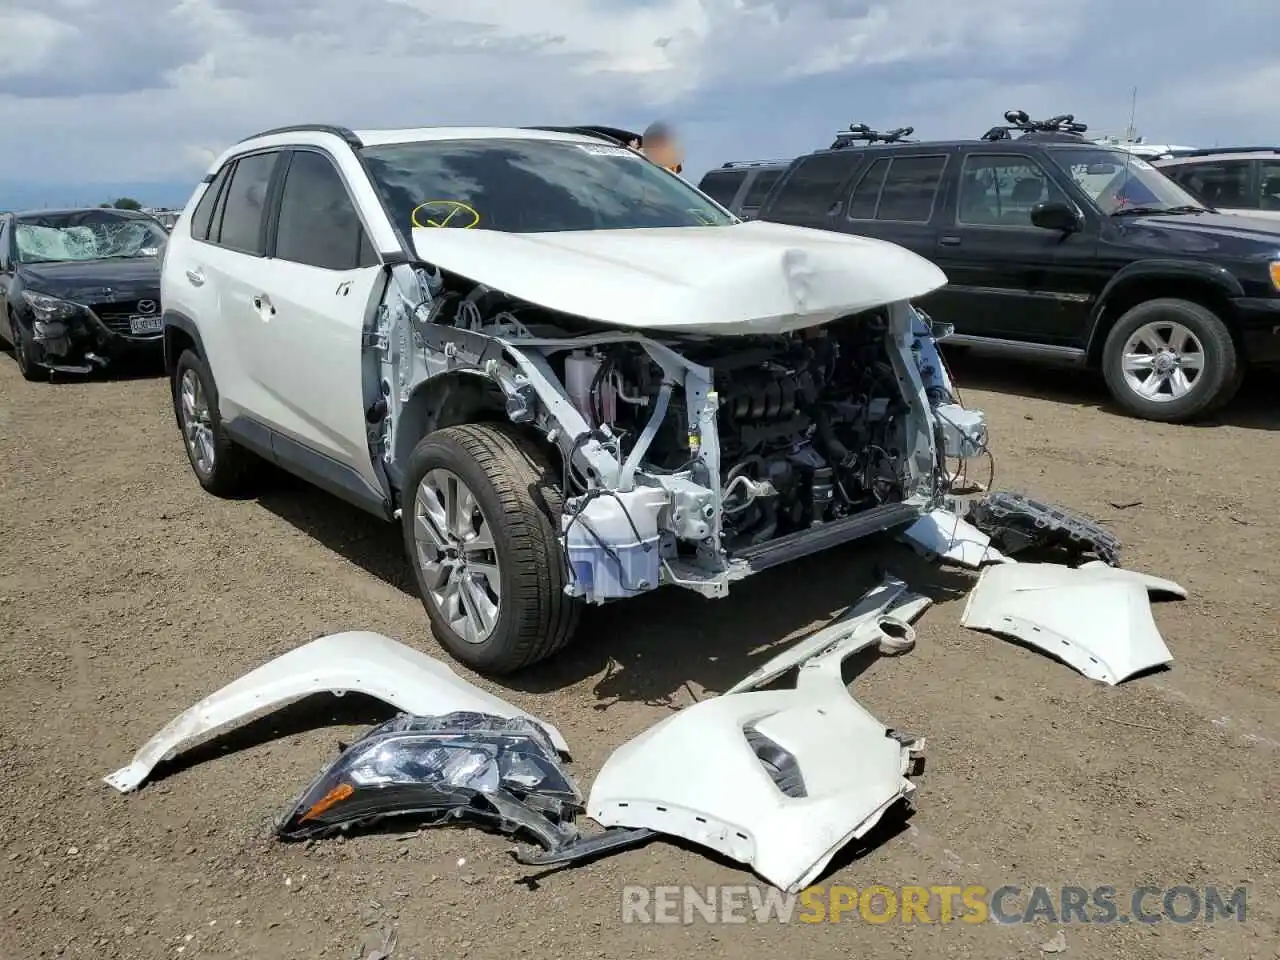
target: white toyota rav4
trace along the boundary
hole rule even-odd
[[[434,635],[455,658],[484,673],[511,672],[558,651],[573,634],[582,605],[630,597],[669,584],[720,598],[737,579],[864,535],[904,526],[940,504],[950,491],[946,457],[973,455],[986,443],[981,416],[955,405],[926,320],[909,303],[946,283],[939,268],[900,247],[879,241],[762,222],[741,222],[693,187],[624,146],[597,136],[544,129],[442,128],[357,132],[328,126],[296,126],[255,135],[226,151],[209,170],[172,231],[163,266],[164,339],[175,409],[193,471],[211,494],[241,493],[265,460],[401,527]]]

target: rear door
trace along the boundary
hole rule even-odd
[[[272,425],[284,435],[312,451],[356,470],[381,499],[381,489],[372,464],[367,434],[362,345],[364,323],[381,291],[382,270],[347,185],[332,158],[317,148],[295,148],[282,162],[282,182],[268,246],[270,267],[252,293],[259,325],[250,369],[270,405]]]
[[[938,230],[932,226],[950,156],[944,151],[936,150],[931,152],[909,153],[894,151],[876,157],[857,177],[850,192],[844,215],[843,232],[862,234],[898,244],[928,259],[933,259]]]
[[[795,161],[765,207],[760,212],[760,219],[769,221],[830,230],[839,230],[844,196],[843,188],[863,160],[864,151],[847,149],[812,154]]]
[[[1097,245],[1097,224],[1068,193],[1066,188],[1036,155],[1013,148],[1005,153],[974,151],[965,153],[938,237],[934,259],[950,279],[947,287],[927,300],[926,307],[938,319],[955,325],[956,333],[1078,348],[1082,340],[1091,306],[1089,283]],[[1034,226],[1029,218],[1033,206],[1044,201],[1061,201],[1074,207],[1087,219],[1084,230],[1068,235]]]

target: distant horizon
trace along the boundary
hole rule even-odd
[[[38,209],[94,207],[128,197],[137,200],[143,207],[182,208],[195,189],[197,178],[189,182],[173,181],[117,181],[68,184],[0,180],[0,211],[34,210]]]

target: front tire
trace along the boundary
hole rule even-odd
[[[1172,423],[1187,422],[1225,405],[1239,388],[1242,378],[1242,367],[1229,329],[1217,315],[1199,303],[1175,298],[1158,298],[1138,304],[1120,317],[1105,341],[1102,360],[1105,379],[1113,398],[1130,415],[1148,420]]]
[[[569,642],[577,626],[582,603],[564,593],[569,573],[557,536],[563,505],[557,472],[540,449],[510,424],[484,423],[449,427],[430,434],[418,443],[410,458],[401,496],[403,539],[435,638],[454,658],[483,675],[509,674],[553,655]]]
[[[20,324],[11,318],[10,323],[12,334],[12,349],[19,371],[24,379],[29,382],[37,382],[49,379],[49,371],[34,360],[31,354],[31,347]]]
[[[232,497],[242,494],[250,484],[257,461],[251,452],[234,443],[226,433],[219,412],[216,387],[206,361],[197,353],[188,349],[181,354],[174,371],[171,386],[175,414],[190,464],[200,485],[208,492],[220,497]]]

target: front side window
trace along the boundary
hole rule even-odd
[[[759,172],[749,187],[743,201],[743,208],[757,209],[762,205],[772,188],[784,171],[779,169],[771,169]]]
[[[375,186],[394,221],[406,234],[414,227],[469,228],[524,233],[726,225],[737,221],[677,175],[667,172],[628,148],[599,143],[514,138],[502,139],[446,140],[364,147],[363,154]]]
[[[825,217],[838,198],[838,190],[861,159],[857,151],[846,150],[812,155],[800,161],[780,187],[767,215],[769,219],[792,223],[811,222]]]
[[[210,230],[210,240],[217,236],[216,242],[231,249],[256,256],[262,256],[264,252],[263,227],[266,199],[278,154],[273,152],[246,156],[238,161],[224,192],[220,225]]]
[[[1220,160],[1181,164],[1165,171],[1177,183],[1208,206],[1214,207],[1244,209],[1257,208],[1258,204],[1251,195],[1250,183],[1253,164],[1247,160]]]
[[[283,183],[274,254],[278,259],[334,270],[349,270],[376,263],[354,204],[339,173],[327,157],[311,151],[297,151],[292,156]]]
[[[1056,164],[1074,180],[1077,185],[1103,214],[1119,216],[1150,213],[1200,213],[1206,206],[1147,161],[1124,151],[1101,148],[1083,148],[1071,146],[1050,151],[1050,155]]]
[[[169,237],[162,227],[150,217],[106,208],[28,215],[14,222],[14,237],[17,259],[21,263],[75,262],[111,259],[142,259],[159,257]]]
[[[957,216],[958,222],[973,225],[1031,227],[1031,210],[1041,202],[1068,202],[1066,196],[1038,162],[1029,156],[976,154],[966,157],[961,175]]]

